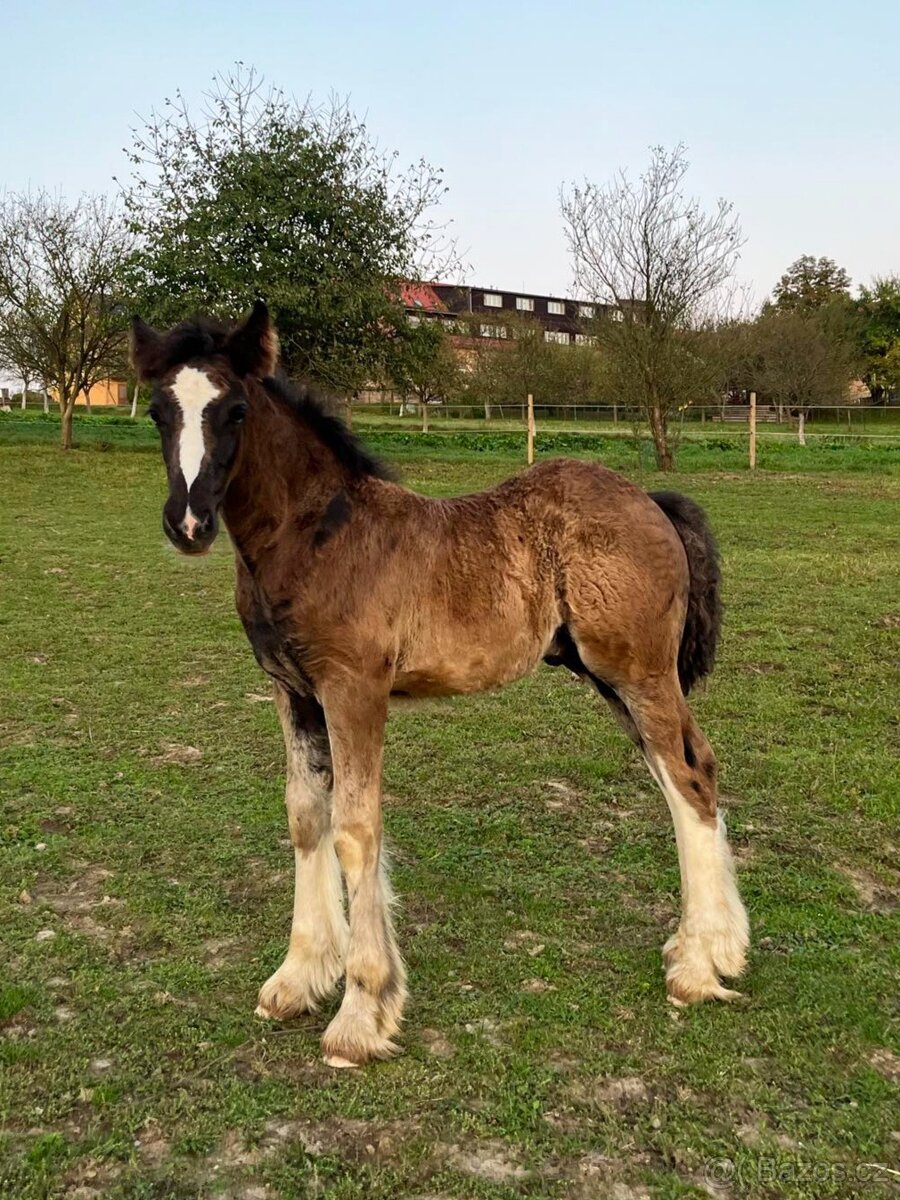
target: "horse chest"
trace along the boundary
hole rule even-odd
[[[314,691],[313,684],[304,668],[296,647],[287,636],[269,607],[260,597],[239,598],[238,608],[242,623],[256,659],[264,671],[292,692],[311,695]]]

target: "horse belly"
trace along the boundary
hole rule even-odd
[[[477,630],[467,627],[443,631],[441,637],[403,657],[403,664],[397,673],[392,690],[394,694],[414,698],[473,693],[500,687],[527,674],[541,661],[552,632],[548,622],[548,629],[532,630],[520,625],[517,629],[484,627]]]

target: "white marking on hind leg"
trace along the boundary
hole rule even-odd
[[[743,971],[749,936],[748,918],[738,893],[723,817],[719,813],[715,823],[704,821],[696,810],[677,789],[662,759],[657,757],[650,768],[664,793],[673,818],[681,872],[683,912],[679,928],[664,946],[668,988],[673,1002],[682,1003],[711,997],[729,999],[739,994],[722,987],[718,975],[737,976]]]

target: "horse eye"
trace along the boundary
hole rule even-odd
[[[246,416],[248,407],[246,403],[240,402],[232,407],[229,412],[229,421],[233,424],[238,425],[242,423]]]

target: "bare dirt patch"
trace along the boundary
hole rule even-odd
[[[64,1191],[62,1195],[68,1200],[99,1200],[109,1194],[112,1186],[122,1173],[121,1165],[101,1162],[91,1157],[72,1167],[63,1178]]]
[[[223,938],[207,938],[202,944],[202,954],[205,967],[210,971],[214,972],[222,970],[243,954],[243,948],[237,939],[229,937]]]
[[[574,1081],[568,1090],[572,1100],[579,1104],[589,1106],[609,1106],[624,1110],[648,1106],[652,1101],[652,1093],[643,1080],[636,1075],[587,1081]]]
[[[454,1145],[442,1148],[442,1152],[448,1165],[460,1172],[491,1183],[499,1184],[510,1183],[526,1179],[532,1173],[522,1165],[518,1152],[512,1147],[498,1139],[492,1139],[488,1141],[473,1143],[466,1146]]]
[[[502,1023],[491,1017],[482,1017],[475,1021],[467,1023],[464,1027],[467,1033],[479,1035],[493,1047],[500,1048],[503,1044],[501,1033],[503,1027]]]
[[[556,986],[541,978],[537,977],[533,977],[523,981],[520,986],[520,990],[533,994],[542,994],[555,991],[557,990]]]
[[[860,867],[851,867],[840,864],[838,868],[851,883],[862,905],[871,912],[888,915],[896,911],[900,897],[898,889],[885,884]]]
[[[308,1154],[336,1156],[349,1162],[369,1161],[394,1157],[407,1140],[418,1132],[419,1127],[416,1121],[397,1120],[383,1123],[359,1119],[336,1118],[317,1122],[297,1120],[271,1120],[266,1123],[260,1138],[254,1141],[234,1129],[226,1133],[219,1146],[205,1159],[205,1166],[212,1175],[253,1167],[274,1156],[290,1145],[300,1145]]]
[[[550,811],[575,812],[581,804],[582,796],[571,784],[561,780],[545,780],[543,786],[545,790],[544,805]]]
[[[199,748],[188,745],[180,745],[168,742],[162,744],[162,753],[156,756],[152,761],[157,765],[169,765],[173,764],[185,766],[197,765],[202,760],[202,753]]]
[[[622,1164],[598,1152],[594,1152],[585,1156],[579,1161],[571,1187],[566,1194],[572,1200],[595,1200],[601,1196],[606,1200],[651,1200],[651,1192],[642,1185],[628,1183],[622,1179]]]
[[[421,1031],[421,1039],[429,1054],[437,1058],[447,1059],[454,1055],[455,1049],[445,1034],[436,1029],[426,1028]]]
[[[61,890],[52,884],[38,884],[32,890],[31,899],[50,908],[58,914],[64,917],[88,913],[100,906],[119,906],[123,901],[111,897],[106,890],[108,882],[113,876],[113,872],[105,868],[94,865],[88,867],[81,875],[73,880]]]
[[[868,1057],[872,1067],[891,1082],[900,1084],[900,1056],[885,1048],[878,1048]]]

